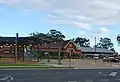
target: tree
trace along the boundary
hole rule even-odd
[[[42,37],[46,37],[47,35],[47,34],[36,32],[37,33],[34,32],[29,34],[31,38],[32,37],[39,37],[37,38]]]
[[[55,37],[62,39],[66,38],[65,37],[61,32],[54,29],[51,29],[47,34],[47,35]]]
[[[114,51],[115,53],[115,49],[113,48],[111,48],[110,51]]]
[[[114,47],[113,43],[112,43],[110,38],[104,37],[106,38],[100,38],[100,42],[98,43],[97,43],[96,47],[100,48],[104,48],[110,50],[114,50],[113,45]]]
[[[73,39],[68,39],[73,42],[75,41],[75,38],[71,38]]]
[[[80,47],[89,47],[90,43],[90,40],[89,39],[77,37],[74,42],[75,42],[75,43],[80,45]]]
[[[120,46],[120,33],[117,37],[117,41],[119,46]]]

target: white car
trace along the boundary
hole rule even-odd
[[[97,56],[95,56],[94,59],[97,60],[100,58]]]
[[[108,58],[113,59],[115,58],[111,56]]]

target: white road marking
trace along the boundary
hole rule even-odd
[[[100,75],[107,76],[114,76],[112,77],[116,76],[117,72],[112,72],[109,74],[105,74],[102,72],[97,73]]]
[[[12,76],[7,76],[3,78],[0,78],[0,80],[6,81],[9,82],[13,80],[13,77]],[[10,78],[10,79],[9,78]],[[9,79],[9,80],[8,79]]]
[[[112,72],[108,75],[111,76],[116,76],[117,72]]]
[[[104,74],[103,72],[100,72],[97,74],[105,76],[110,76],[108,74]]]

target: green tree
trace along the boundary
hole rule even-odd
[[[90,47],[90,40],[89,39],[77,37],[74,41],[75,43],[80,45],[80,47]]]
[[[114,48],[114,46],[110,38],[104,37],[106,38],[100,38],[100,41],[101,42],[97,43],[96,47],[100,48],[104,48],[110,50],[114,50],[113,46]]]
[[[117,37],[117,41],[119,46],[120,46],[120,33]]]
[[[55,30],[56,29],[51,29],[47,34],[47,35],[58,38],[63,39],[65,38],[65,35],[62,34],[61,31]]]

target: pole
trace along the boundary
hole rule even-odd
[[[71,49],[69,52],[69,65],[71,68]]]
[[[94,57],[96,54],[96,35],[95,38],[95,54]],[[95,62],[96,64],[96,60],[95,58]]]
[[[50,45],[48,41],[48,62],[50,62]]]
[[[15,46],[15,65],[17,60],[17,54],[18,56],[17,52],[18,54],[17,44],[18,46],[18,33],[16,33]]]
[[[96,53],[96,35],[95,37],[95,55]]]
[[[61,48],[59,48],[58,55],[58,63],[60,66],[61,62]]]
[[[61,46],[59,47],[58,58],[58,65],[62,64],[61,63]],[[62,45],[62,41],[60,41],[60,45]]]

